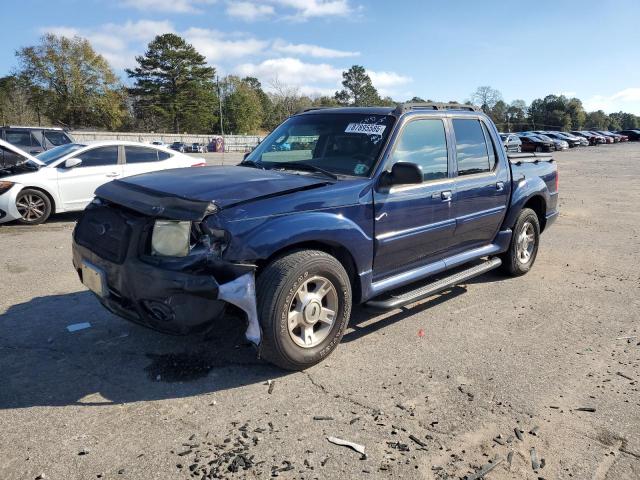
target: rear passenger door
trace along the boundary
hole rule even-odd
[[[43,149],[39,141],[34,136],[30,130],[22,129],[7,129],[5,132],[5,140],[15,146],[28,153],[34,155],[43,151]]]
[[[375,225],[374,280],[417,266],[432,262],[444,253],[450,244],[455,226],[453,205],[455,196],[453,180],[450,175],[450,165],[445,122],[439,117],[426,118],[420,117],[407,121],[401,128],[384,168],[389,172],[395,162],[410,162],[420,166],[423,174],[423,184],[401,185],[389,188],[377,186],[374,193]]]
[[[505,215],[510,192],[509,167],[500,161],[499,152],[485,122],[478,118],[458,118],[454,116],[450,119],[455,140],[455,155],[456,159],[455,186],[456,195],[455,210],[455,229],[451,253],[456,253],[490,244],[496,235]]]
[[[130,176],[159,170],[169,168],[167,160],[171,155],[151,147],[125,145],[124,148],[124,176]]]

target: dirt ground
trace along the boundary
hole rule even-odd
[[[640,479],[640,325],[640,143],[578,149],[556,154],[560,171],[561,217],[544,235],[536,264],[527,276],[511,279],[492,273],[409,308],[381,314],[357,307],[342,344],[325,362],[305,372],[288,374],[260,361],[242,339],[243,325],[239,318],[227,317],[209,337],[172,338],[131,324],[106,312],[79,282],[71,265],[70,239],[75,216],[64,215],[40,227],[0,226],[2,293],[0,297],[0,479],[106,479],[271,478],[463,478],[488,464],[487,479]],[[326,437],[346,439],[364,445],[366,456],[329,442]],[[70,333],[67,325],[89,321],[92,327]],[[532,452],[544,466],[532,469]]]

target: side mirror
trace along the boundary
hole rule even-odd
[[[65,161],[64,166],[67,170],[68,169],[74,168],[78,166],[82,163],[82,160],[79,158],[70,158]]]
[[[393,165],[391,172],[388,176],[387,186],[401,185],[418,184],[423,183],[423,174],[422,169],[418,164],[407,162],[398,162]]]

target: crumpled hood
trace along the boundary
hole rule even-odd
[[[333,182],[314,176],[303,174],[299,175],[288,172],[272,171],[246,167],[214,167],[181,168],[128,177],[104,184],[96,190],[96,196],[148,215],[187,220],[202,220],[212,202],[220,209],[254,200],[322,186]]]

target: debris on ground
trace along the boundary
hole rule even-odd
[[[515,429],[514,427],[514,432],[519,441],[523,441],[523,433],[524,431],[519,428],[521,427],[516,427]]]
[[[512,451],[510,451],[507,456],[508,469],[510,470],[511,468],[512,463],[513,459],[514,452]]]
[[[392,448],[403,452],[407,452],[410,451],[409,446],[406,444],[399,442],[388,442],[390,441],[386,442],[388,446]]]
[[[421,338],[423,338],[425,336],[425,332],[424,329],[419,329],[418,333],[418,337]]]
[[[81,323],[71,324],[66,327],[67,331],[71,333],[82,330],[86,329],[91,328],[91,324],[88,322],[83,322]]]
[[[475,473],[469,476],[464,477],[467,480],[478,480],[484,477],[488,473],[498,466],[503,460],[503,457],[497,456],[492,460],[483,466]]]
[[[409,437],[409,439],[420,446],[420,447],[427,448],[427,444],[412,434],[410,434]]]
[[[334,420],[334,417],[328,416],[313,416],[313,420],[321,421],[325,421]]]
[[[588,412],[594,413],[592,412],[596,412],[596,408],[594,407],[580,407],[573,410],[577,411]]]
[[[628,380],[632,381],[635,380],[631,377],[621,372],[616,372],[617,375]]]
[[[275,383],[276,382],[272,380],[268,380],[268,394],[272,394],[274,389]]]
[[[539,426],[534,426],[529,432],[530,435],[537,436],[537,434],[539,430]]]
[[[540,469],[540,464],[535,447],[532,447],[530,450],[531,465],[533,470],[536,471]]]
[[[331,443],[336,445],[348,447],[361,454],[361,459],[366,459],[365,448],[364,446],[353,442],[335,437],[330,436],[326,439]]]

